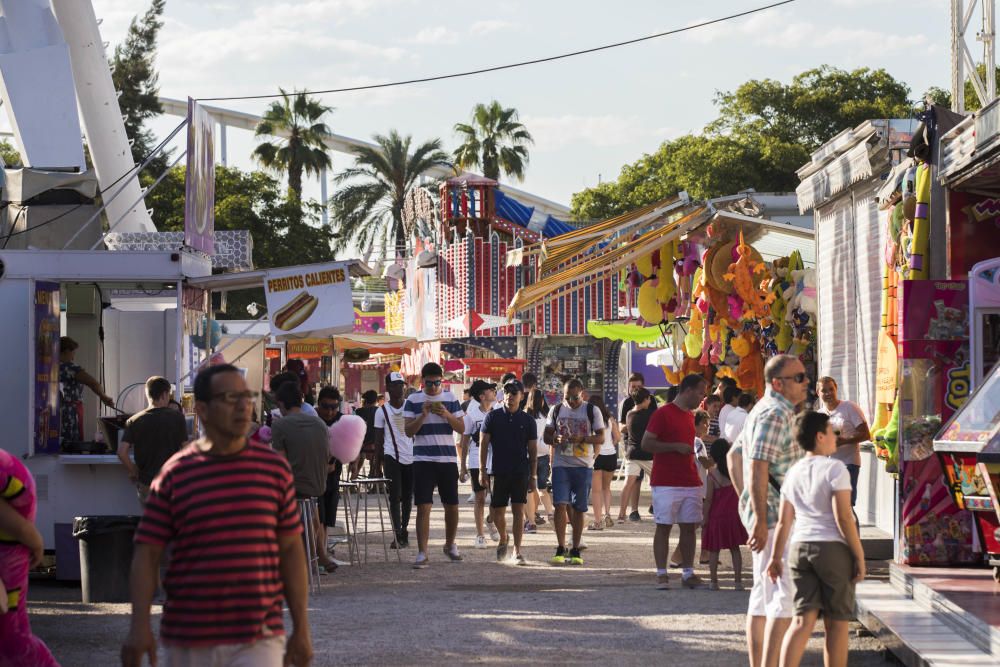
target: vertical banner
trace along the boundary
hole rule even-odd
[[[57,454],[59,450],[60,424],[59,403],[59,347],[60,327],[59,312],[60,292],[58,283],[36,282],[34,298],[35,334],[35,360],[34,395],[35,399],[34,454]]]
[[[185,217],[184,240],[185,245],[210,255],[214,255],[214,197],[215,193],[214,122],[210,115],[199,104],[189,97],[188,104],[187,145],[185,187]]]

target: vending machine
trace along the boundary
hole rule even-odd
[[[940,457],[935,454],[934,439],[941,428],[963,404],[969,394],[968,284],[963,280],[903,280],[900,303],[902,324],[898,341],[899,363],[899,413],[900,545],[897,558],[904,564],[941,566],[971,564],[980,560],[974,549],[973,522],[970,512],[955,502]]]

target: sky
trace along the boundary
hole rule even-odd
[[[449,151],[457,144],[452,125],[467,120],[474,104],[495,99],[507,107],[515,107],[535,140],[525,180],[515,186],[568,206],[572,193],[617,176],[623,166],[656,149],[662,141],[699,130],[715,117],[714,96],[751,79],[771,78],[787,83],[797,73],[826,64],[841,68],[880,67],[909,85],[915,100],[930,86],[949,87],[949,3],[945,0],[799,0],[792,4],[715,26],[595,54],[473,77],[373,91],[321,96],[334,110],[327,120],[334,132],[364,140],[394,128],[418,141],[440,137]],[[670,0],[497,0],[487,3],[419,0],[167,0],[157,62],[162,96],[178,98],[276,93],[278,89],[321,89],[416,78],[537,58],[665,31],[767,4],[767,0],[717,0],[711,3]],[[104,38],[112,47],[124,37],[130,17],[149,6],[144,0],[92,0]],[[229,164],[250,169],[254,140],[251,132],[229,130]],[[209,103],[258,114],[266,108],[266,100]],[[172,117],[157,119],[151,126],[162,137],[181,119]],[[350,155],[333,154],[335,170],[350,166]],[[307,195],[319,193],[315,179],[306,185]]]

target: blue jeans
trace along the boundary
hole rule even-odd
[[[552,493],[554,505],[569,504],[576,510],[582,513],[587,511],[592,479],[592,469],[583,467],[566,467],[561,466],[552,468]]]
[[[853,464],[845,464],[849,472],[851,485],[851,506],[854,507],[856,503],[860,466]]]

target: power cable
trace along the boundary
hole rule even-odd
[[[683,27],[628,40],[546,57],[461,72],[376,84],[321,90],[292,92],[284,95],[292,96],[330,94],[368,90],[431,82],[476,75],[555,61],[630,45],[680,33],[740,18],[792,3],[798,0],[784,0],[745,11]],[[222,101],[281,98],[283,93],[238,96],[198,98],[198,101]]]

